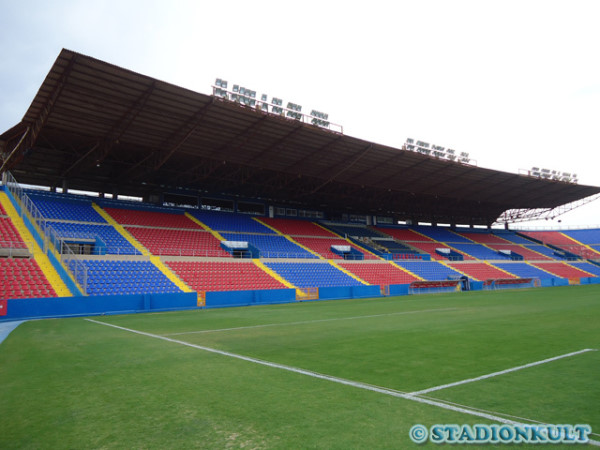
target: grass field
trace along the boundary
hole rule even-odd
[[[19,326],[0,346],[0,448],[409,448],[418,446],[408,438],[412,425],[496,423],[494,419],[472,415],[485,411],[491,417],[531,423],[589,424],[595,432],[590,438],[600,441],[600,351],[587,351],[490,377],[408,397],[412,393],[588,349],[600,349],[600,285],[525,290],[426,295],[376,299],[312,302],[294,304],[133,315],[30,321]]]

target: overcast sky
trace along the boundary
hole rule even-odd
[[[330,121],[343,125],[344,134],[400,148],[408,136],[469,153],[479,166],[514,173],[536,166],[578,174],[580,184],[600,186],[600,1],[509,0],[319,1],[157,1],[0,0],[0,133],[19,123],[62,47],[171,83],[210,95],[216,77],[270,95],[303,105],[303,113],[315,109],[328,113]],[[600,225],[600,200],[553,220],[543,223],[549,226]]]

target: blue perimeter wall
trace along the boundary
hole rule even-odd
[[[276,290],[259,290],[212,292],[206,292],[205,306],[198,306],[198,293],[152,294],[101,296],[87,296],[27,299],[6,299],[6,315],[0,317],[0,322],[30,319],[72,317],[168,311],[180,310],[291,303],[297,302],[295,289],[278,289]],[[319,289],[319,300],[352,299],[382,297],[379,285],[371,286],[329,287]],[[541,280],[541,287],[564,286],[569,285],[569,279],[553,278]],[[409,295],[409,285],[390,285],[390,296]],[[581,278],[580,284],[600,284],[600,277]],[[471,283],[472,290],[482,290],[483,282]]]

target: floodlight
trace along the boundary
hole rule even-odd
[[[272,108],[272,112],[276,114],[283,115],[283,108],[281,108],[282,102],[282,100],[278,98],[273,97],[271,103],[277,106],[273,106]]]
[[[415,146],[411,144],[407,144],[409,145],[406,145],[407,150],[413,151],[415,150]]]
[[[409,144],[414,144],[414,139],[410,138],[407,138],[406,142]]]
[[[239,85],[235,84],[233,86],[233,91],[237,93],[238,91],[239,93]]]
[[[262,94],[261,97],[261,101],[266,102],[267,100],[267,96],[266,94]]]
[[[429,148],[430,144],[422,141],[418,141],[417,140],[416,145],[424,148]]]

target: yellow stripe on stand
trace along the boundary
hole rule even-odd
[[[302,248],[308,252],[314,255],[318,258],[320,259],[324,259],[322,256],[309,248],[296,241],[292,238],[289,236],[284,234],[275,228],[269,225],[255,217],[253,217],[253,219],[262,225],[270,229],[276,233],[278,235],[282,236],[294,244]]]
[[[387,261],[391,264],[397,268],[408,274],[417,278],[418,280],[423,281],[427,281],[427,280],[414,273],[403,267],[397,264],[393,261]]]
[[[214,237],[220,241],[225,241],[226,239],[216,231],[212,229],[196,218],[187,212],[185,212],[185,216],[201,227],[205,230],[212,234]]]
[[[328,263],[337,269],[341,271],[365,285],[369,285],[369,283],[368,283],[349,271],[340,266],[331,260],[328,260]]]
[[[162,262],[159,256],[150,256],[150,260],[152,264],[153,264],[171,281],[179,288],[184,292],[195,292],[186,284],[166,265]]]
[[[271,276],[287,287],[291,289],[297,289],[297,287],[285,279],[280,275],[271,269],[258,259],[253,259],[253,263],[258,267]]]
[[[34,259],[44,274],[46,278],[53,288],[58,297],[71,297],[73,294],[61,278],[50,261],[48,257],[39,246],[12,204],[5,192],[0,192],[0,201],[11,220],[21,237],[26,242],[32,242],[33,246],[31,249]],[[65,271],[70,274],[69,270]]]
[[[111,216],[95,203],[92,203],[92,207],[112,226],[135,248],[143,255],[150,256],[150,252],[138,241],[120,224],[115,221]]]

